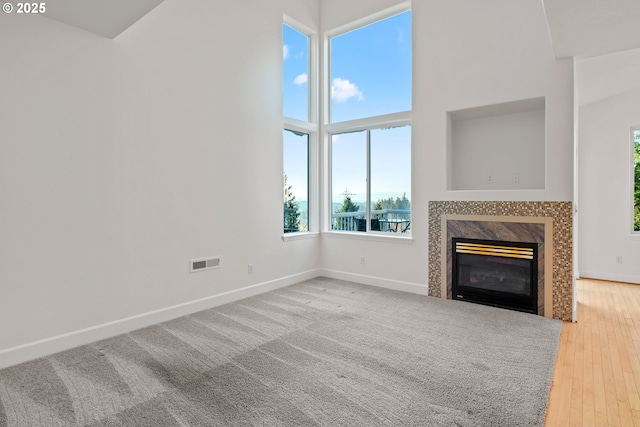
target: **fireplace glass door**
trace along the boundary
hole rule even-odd
[[[531,243],[492,241],[472,239],[454,238],[452,242],[452,282],[453,298],[468,301],[528,312],[537,314],[538,273],[537,268],[537,244]]]

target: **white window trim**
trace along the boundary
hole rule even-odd
[[[284,242],[302,240],[318,238],[321,234],[318,232],[311,232],[303,231],[301,232],[296,232],[286,233],[282,235],[282,239]]]
[[[411,1],[404,1],[388,8],[379,11],[362,18],[351,21],[343,25],[334,28],[325,32],[325,39],[328,40],[329,38],[334,37],[379,21],[404,12],[411,10]]]
[[[323,61],[321,70],[322,80],[322,94],[320,98],[321,112],[321,125],[320,134],[322,138],[321,144],[322,156],[322,176],[323,202],[321,207],[322,217],[321,231],[324,236],[331,237],[409,243],[413,242],[413,233],[407,236],[392,236],[388,233],[367,231],[368,232],[348,232],[331,230],[332,182],[331,149],[331,137],[335,134],[353,131],[367,131],[390,127],[398,127],[412,124],[412,110],[339,122],[330,123],[331,113],[331,86],[330,39],[384,19],[412,10],[410,1],[406,1],[365,17],[327,31],[323,35]],[[367,184],[367,197],[370,197],[369,184]],[[413,219],[413,203],[410,214]],[[367,218],[371,209],[367,206]],[[367,153],[367,162],[369,162],[369,153]]]
[[[308,78],[307,82],[309,90],[308,97],[308,122],[302,121],[284,116],[284,122],[294,124],[299,123],[318,124],[318,94],[319,80],[318,71],[319,67],[318,44],[318,38],[317,31],[305,25],[285,14],[283,17],[283,24],[288,26],[294,29],[308,37]]]
[[[404,244],[412,244],[413,240],[412,235],[402,236],[394,235],[394,233],[382,232],[359,232],[339,231],[327,230],[322,233],[322,237],[333,238],[340,238],[382,242]]]
[[[284,242],[316,237],[317,231],[320,227],[320,208],[319,197],[320,169],[318,165],[320,160],[318,115],[319,93],[319,75],[318,36],[316,31],[285,14],[282,23],[296,30],[308,37],[308,78],[307,82],[308,88],[308,122],[292,118],[283,115],[282,129],[305,133],[308,137],[308,231],[283,233],[282,238]]]
[[[348,23],[325,32],[323,38],[323,64],[322,71],[323,77],[322,98],[322,112],[323,124],[326,126],[336,123],[330,123],[331,113],[331,80],[330,45],[330,39],[346,33],[404,12],[411,11],[411,1],[406,1],[363,18]]]
[[[412,117],[412,111],[405,111],[401,112],[369,117],[324,125],[324,131],[331,134],[335,134],[362,130],[373,130],[385,128],[398,127],[407,125],[411,125]]]
[[[326,181],[325,186],[326,190],[325,199],[326,206],[330,208],[332,204],[331,153],[331,139],[333,135],[342,133],[362,131],[369,132],[376,130],[393,127],[412,126],[411,116],[411,112],[402,112],[381,116],[377,116],[345,122],[341,122],[334,125],[327,125],[327,129],[336,130],[325,132],[326,140],[326,164],[328,171],[325,172]],[[402,236],[392,235],[386,232],[379,232],[368,230],[365,232],[359,232],[337,231],[331,229],[331,220],[332,216],[331,212],[326,212],[323,227],[323,233],[333,236],[334,235],[350,238],[359,238],[364,236],[365,239],[371,239],[380,241],[389,240],[404,240],[409,241],[413,240],[413,233]],[[366,193],[368,202],[366,208],[366,218],[370,218],[370,206],[371,202],[370,179],[367,179]],[[367,176],[370,177],[370,155],[369,151],[370,147],[370,143],[367,136]],[[413,218],[413,202],[410,209],[410,218]],[[411,137],[413,140],[413,131]],[[375,119],[382,119],[379,121]]]

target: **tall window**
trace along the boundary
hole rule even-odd
[[[331,229],[338,231],[409,234],[411,229],[411,102],[412,79],[411,68],[411,11],[405,11],[358,28],[329,36],[330,56],[330,94],[328,131],[331,150]]]
[[[296,132],[285,129],[283,135],[284,161],[284,231],[285,233],[309,230],[308,223],[309,216],[308,211],[308,196],[309,182],[308,178],[309,152],[309,135],[301,132]]]
[[[633,129],[632,132],[633,160],[634,158],[633,169],[634,170],[633,177],[633,232],[640,232],[640,129]]]
[[[284,169],[283,174],[284,192],[283,209],[283,229],[284,233],[307,231],[310,229],[309,219],[310,159],[310,148],[312,140],[315,136],[316,128],[312,122],[315,108],[312,108],[313,97],[310,88],[310,36],[306,33],[300,31],[285,23],[283,27],[283,121],[284,125],[283,138],[283,161]]]
[[[308,83],[309,73],[309,37],[303,33],[286,24],[283,24],[283,115],[287,118],[295,119],[305,122],[309,122],[309,87]]]

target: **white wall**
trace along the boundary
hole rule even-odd
[[[630,128],[640,126],[640,82],[637,75],[640,70],[640,49],[608,55],[579,60],[576,67],[577,83],[580,103],[578,144],[579,152],[579,210],[580,214],[579,233],[579,274],[584,277],[640,283],[640,236],[631,234],[632,182],[633,175]],[[617,257],[622,257],[622,263],[617,262]]]
[[[426,293],[427,279],[428,202],[432,200],[497,200],[572,201],[573,164],[573,60],[555,61],[541,2],[537,0],[491,0],[479,2],[464,0],[445,1],[414,1],[412,5],[413,15],[413,62],[412,225],[413,242],[409,244],[388,243],[375,240],[335,238],[324,235],[322,241],[322,266],[336,276],[378,284],[386,278],[388,285]],[[545,190],[447,191],[447,112],[487,105],[546,97],[546,161]],[[353,0],[323,0],[321,26],[326,31],[398,3],[394,0],[378,0],[372,3]],[[360,256],[365,256],[365,265],[360,264]]]
[[[281,27],[283,12],[310,28],[330,29],[396,4],[398,0],[322,0],[322,10],[317,0],[237,0],[231,1],[167,0],[114,41],[38,16],[0,15],[0,261],[0,362],[1,366],[227,300],[268,287],[279,286],[318,273],[424,293],[427,287],[428,200],[572,200],[572,60],[555,62],[539,0],[414,1],[414,77],[412,167],[412,240],[409,244],[368,239],[329,237],[282,242],[281,235],[282,214]],[[446,112],[461,109],[546,96],[546,190],[525,191],[447,191]],[[220,254],[223,268],[189,275],[188,259]],[[255,275],[247,275],[248,263],[254,264]]]
[[[452,120],[451,129],[451,153],[450,172],[452,184],[450,189],[457,190],[531,189],[545,189],[545,113],[544,109],[502,115],[460,120]]]
[[[282,242],[282,136],[281,119],[282,19],[284,13],[315,29],[319,14],[317,0],[237,0],[231,1],[167,0],[114,41],[40,16],[0,15],[0,236],[0,366],[150,322],[224,301],[228,293],[254,285],[278,286],[316,273],[319,266],[318,239]],[[222,256],[222,269],[189,274],[189,259],[213,255]],[[184,304],[176,309],[131,319],[121,325],[113,322]],[[247,264],[254,264],[254,275],[247,275]],[[106,323],[106,327],[74,334]]]

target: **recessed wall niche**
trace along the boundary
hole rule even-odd
[[[528,190],[545,188],[545,98],[543,97],[447,112],[448,172],[448,190]]]

